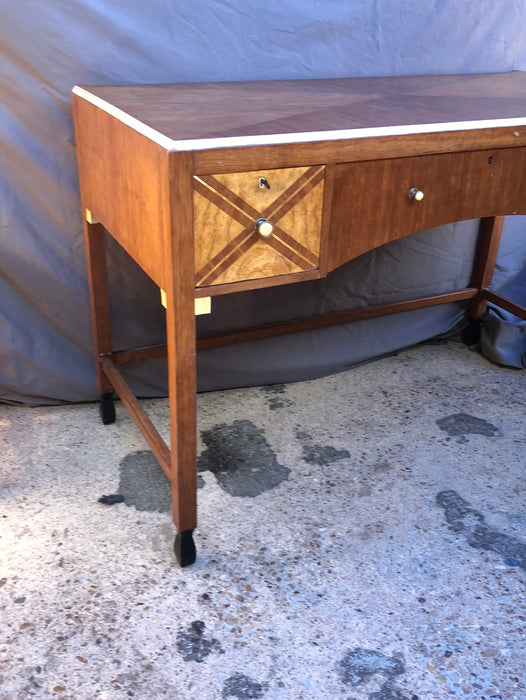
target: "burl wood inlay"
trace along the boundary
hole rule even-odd
[[[325,166],[305,167],[198,176],[194,176],[195,285],[201,287],[312,270],[318,268]],[[263,218],[271,222],[274,228],[271,236],[263,240],[255,230],[255,220]],[[269,188],[260,186],[260,177],[268,182]]]

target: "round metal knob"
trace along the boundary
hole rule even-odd
[[[258,234],[263,238],[268,238],[272,235],[273,231],[273,225],[267,220],[263,218],[258,218],[255,223],[255,229]]]
[[[409,198],[414,200],[417,201],[421,201],[424,197],[424,192],[420,190],[417,188],[411,188],[409,192]]]

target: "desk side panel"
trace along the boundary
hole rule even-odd
[[[160,180],[164,164],[167,160],[165,149],[134,130],[110,114],[73,93],[73,107],[79,176],[83,214],[87,208],[93,215],[157,284],[162,287],[164,283],[162,223],[164,215]]]

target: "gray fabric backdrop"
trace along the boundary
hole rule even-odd
[[[70,97],[73,84],[102,84],[481,72],[493,72],[526,69],[525,24],[526,12],[524,0],[428,0],[287,1],[183,0],[19,0],[2,6],[0,33],[0,400],[33,404],[96,399]],[[244,325],[308,313],[454,288],[469,281],[477,222],[463,222],[401,240],[352,262],[321,282],[260,291],[215,299],[213,316],[199,320],[199,332]],[[331,372],[448,330],[463,318],[465,306],[450,305],[386,318],[200,353],[199,366],[200,389],[294,380]],[[116,345],[125,346],[163,341],[165,322],[156,287],[116,245],[109,245]],[[507,219],[495,286],[517,277],[526,260],[525,219]],[[142,395],[162,395],[166,389],[164,361],[143,362],[127,370],[135,390]]]

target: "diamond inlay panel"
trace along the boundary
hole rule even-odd
[[[194,176],[195,287],[204,287],[313,270],[318,268],[325,166],[310,166],[305,167],[198,176]],[[273,225],[272,236],[263,239],[256,231],[255,222],[262,217]]]

